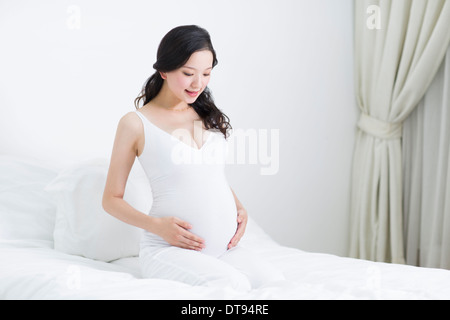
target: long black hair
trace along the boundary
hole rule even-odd
[[[157,96],[163,85],[163,80],[159,72],[169,72],[177,69],[183,66],[194,52],[204,50],[210,50],[213,56],[213,63],[212,68],[216,66],[218,62],[215,51],[213,47],[209,33],[204,29],[195,25],[186,25],[177,27],[168,32],[160,42],[157,53],[157,61],[152,65],[156,72],[148,78],[144,85],[140,94],[135,100],[135,107],[139,110],[139,103],[142,99],[144,105]],[[206,129],[216,129],[222,132],[227,139],[227,130],[232,128],[229,122],[229,118],[216,107],[211,92],[207,86],[193,104],[190,104],[201,118]]]

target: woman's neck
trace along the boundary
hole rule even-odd
[[[184,110],[189,108],[189,105],[184,101],[176,97],[168,87],[166,81],[164,81],[163,85],[160,91],[154,99],[152,99],[153,103],[158,106],[167,110]]]

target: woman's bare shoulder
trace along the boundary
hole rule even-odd
[[[127,113],[121,117],[119,122],[119,126],[130,129],[138,129],[142,126],[142,122],[138,115],[133,111]]]
[[[121,134],[132,135],[136,137],[139,137],[142,132],[143,128],[143,124],[136,112],[131,111],[122,116],[120,120],[118,125],[118,129],[117,129]]]

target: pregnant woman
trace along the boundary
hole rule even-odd
[[[169,279],[196,285],[231,287],[238,290],[249,290],[267,283],[283,279],[283,275],[260,256],[238,244],[245,231],[248,218],[246,210],[228,184],[224,170],[227,147],[228,132],[231,128],[228,117],[217,108],[207,87],[213,69],[217,63],[216,54],[207,31],[197,26],[179,26],[166,34],[159,45],[156,62],[153,66],[156,71],[146,82],[140,95],[135,102],[137,110],[127,114],[119,121],[103,198],[103,207],[109,213],[124,222],[143,229],[144,233],[141,243],[140,258],[144,277]],[[127,180],[136,156],[140,162],[150,182],[153,199],[152,207],[148,215],[133,208],[123,198]],[[140,100],[144,105],[139,108]]]

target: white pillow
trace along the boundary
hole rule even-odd
[[[57,206],[56,219],[54,233],[54,246],[56,250],[70,254],[83,256],[87,258],[109,262],[124,257],[137,256],[139,252],[139,244],[142,230],[129,225],[115,218],[102,209],[102,199],[108,168],[108,160],[97,160],[81,164],[63,171],[46,187],[46,191],[52,194]],[[136,162],[128,180],[124,196],[124,200],[140,211],[147,213],[150,209],[152,196],[149,184],[142,170],[137,174],[140,165]]]
[[[46,166],[30,158],[1,155],[0,158],[0,240],[30,240],[42,244],[44,241],[47,246],[52,247],[56,208],[54,204],[44,190],[44,187],[53,179],[57,176],[57,171]]]

